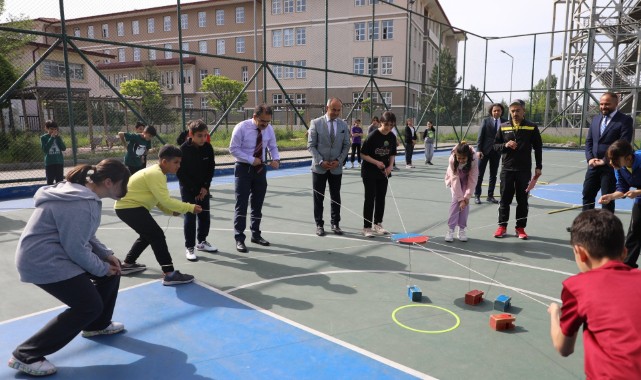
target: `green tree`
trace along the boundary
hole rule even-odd
[[[546,96],[548,85],[547,79],[540,79],[534,87],[527,105],[526,106],[526,110],[529,114],[527,118],[540,123],[544,121],[546,112],[547,112],[548,120],[552,120],[558,113],[556,109],[558,104],[558,98],[555,90],[557,85],[557,77],[553,74],[549,79],[550,86],[549,96],[550,96],[548,109],[546,109]],[[531,106],[531,112],[530,109],[530,104]]]
[[[0,94],[4,94],[17,80],[19,76],[14,68],[4,55],[0,54]],[[11,103],[10,97],[0,105],[0,125],[2,132],[6,132],[6,128],[2,114],[3,110],[10,107]],[[10,126],[14,129],[11,121]]]
[[[483,104],[481,100],[482,96],[478,88],[473,85],[471,85],[469,90],[465,90],[462,97],[463,105],[463,117],[462,124],[469,124],[476,115],[483,114]]]
[[[215,110],[220,112],[221,114],[226,110],[235,106],[242,106],[246,103],[248,98],[246,93],[242,94],[237,101],[236,104],[232,104],[233,101],[243,89],[244,85],[243,83],[223,76],[207,75],[202,81],[201,92],[207,93],[208,104]],[[228,118],[226,115],[225,121],[226,127],[228,123]]]
[[[171,123],[175,121],[175,116],[167,106],[168,102],[163,96],[161,88],[157,81],[149,81],[138,79],[132,79],[122,83],[120,89],[122,95],[141,98],[142,104],[141,115],[149,125],[159,125]]]
[[[430,106],[430,110],[431,118],[434,118],[438,110],[440,120],[455,125],[459,120],[461,96],[456,89],[462,78],[457,78],[456,61],[449,49],[445,49],[440,53],[437,66],[432,71],[430,76],[429,83],[432,87],[437,89],[438,104],[436,104],[436,96]],[[452,117],[454,115],[458,116]]]

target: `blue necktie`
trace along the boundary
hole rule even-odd
[[[602,119],[602,121],[600,129],[600,135],[603,135],[604,131],[606,128],[608,121],[608,115],[605,115]]]

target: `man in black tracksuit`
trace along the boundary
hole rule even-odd
[[[511,102],[509,109],[511,120],[502,124],[496,136],[494,149],[502,155],[502,169],[500,175],[500,186],[501,196],[499,207],[498,227],[494,235],[495,238],[501,238],[505,236],[510,214],[510,205],[515,195],[517,200],[516,217],[516,234],[521,239],[527,239],[529,235],[525,233],[528,211],[528,195],[526,190],[531,179],[532,153],[533,149],[536,163],[535,175],[540,176],[542,168],[542,139],[537,125],[524,119],[524,102],[518,99]]]

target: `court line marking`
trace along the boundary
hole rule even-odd
[[[449,332],[459,327],[460,323],[460,318],[457,314],[450,310],[436,305],[426,304],[409,304],[398,308],[393,311],[392,316],[393,321],[399,326],[408,330],[415,332],[429,334],[439,334]],[[454,317],[456,322],[453,326],[446,329],[440,330],[426,330],[416,329],[408,326],[400,322],[396,317],[397,312],[407,308],[411,308],[413,307],[423,307],[434,308],[445,312],[449,314]]]

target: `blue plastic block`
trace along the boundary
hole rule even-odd
[[[408,296],[410,300],[414,302],[418,302],[422,301],[422,293],[420,288],[415,285],[408,287]]]
[[[506,295],[500,294],[496,299],[494,302],[494,309],[497,310],[505,312],[506,310],[507,312],[511,305],[511,297],[510,297]]]

